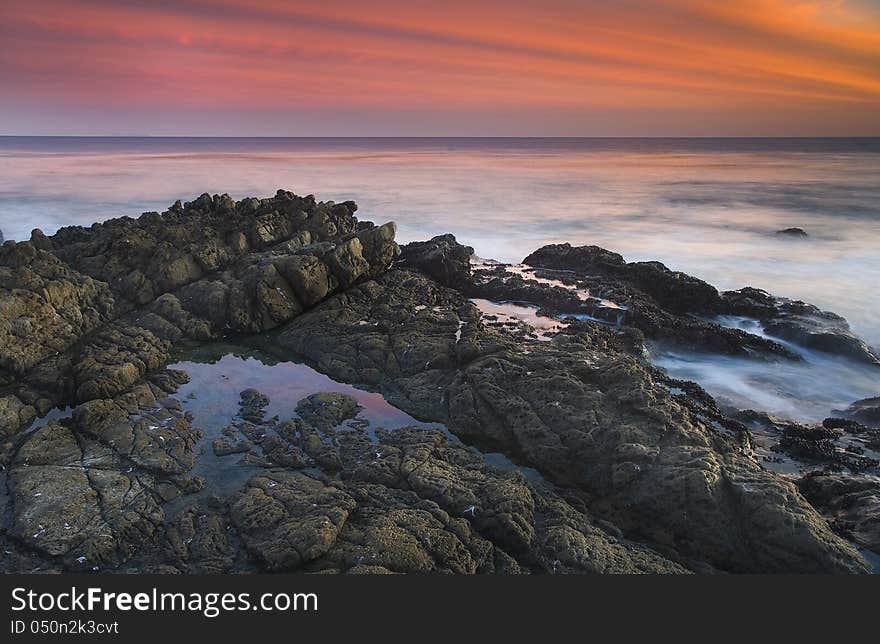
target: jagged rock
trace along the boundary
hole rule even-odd
[[[853,334],[846,320],[833,312],[824,311],[813,305],[771,295],[759,289],[748,287],[735,291],[729,291],[722,294],[726,311],[731,314],[752,317],[760,321],[765,332],[804,347],[844,356],[863,362],[880,366],[880,358],[866,343]]]
[[[777,297],[751,287],[719,294],[715,288],[699,279],[667,268],[659,262],[625,262],[621,256],[594,246],[573,247],[568,244],[544,246],[527,257],[523,263],[535,267],[568,271],[582,278],[605,297],[627,306],[626,323],[637,327],[649,337],[686,344],[724,353],[768,354],[772,356],[799,359],[798,355],[778,343],[737,330],[695,320],[691,316],[741,315],[757,318],[766,334],[809,348],[844,356],[867,363],[880,365],[880,360],[874,350],[853,334],[844,318],[806,303]]]
[[[228,333],[257,333],[275,328],[337,290],[382,272],[398,253],[393,222],[379,227],[354,219],[354,203],[320,202],[280,190],[273,199],[233,201],[227,196],[202,197],[161,214],[148,212],[138,219],[122,218],[89,227],[64,227],[50,238],[34,230],[31,242],[4,244],[0,252],[0,387],[15,381],[21,389],[0,394],[3,433],[12,434],[54,405],[73,404],[123,393],[167,362],[172,345],[186,339],[201,341],[219,338]]]
[[[501,340],[489,335],[475,335],[479,321],[479,311],[457,292],[439,288],[436,283],[417,273],[397,269],[349,291],[338,298],[330,298],[324,305],[303,316],[305,323],[287,325],[277,339],[278,346],[310,359],[324,372],[341,381],[365,384],[380,388],[391,403],[411,411],[417,417],[441,420],[446,418],[446,402],[442,396],[452,377],[451,369],[460,362],[477,357],[477,341],[499,348]]]
[[[417,269],[442,284],[456,289],[467,289],[471,282],[471,274],[470,259],[474,253],[473,248],[459,244],[453,234],[437,236],[426,242],[412,242],[401,249],[400,265]]]
[[[861,399],[855,402],[846,409],[835,412],[862,423],[874,426],[880,426],[880,397]]]
[[[261,560],[268,570],[296,569],[325,554],[334,545],[340,529],[356,505],[355,500],[343,491],[299,473],[278,472],[252,478],[238,499],[231,504],[231,517],[234,525],[241,534],[250,552]]]
[[[94,400],[77,407],[71,421],[51,422],[27,437],[18,449],[9,469],[9,487],[13,509],[12,532],[19,540],[47,556],[60,559],[69,570],[89,570],[119,566],[133,556],[142,545],[154,537],[164,518],[162,503],[182,493],[196,491],[201,483],[187,475],[195,460],[194,447],[200,433],[192,429],[174,399],[156,399],[156,391],[146,385],[140,385],[131,392],[115,399]]]
[[[76,401],[83,401],[109,397],[127,391],[148,373],[157,370],[167,362],[171,343],[158,337],[150,331],[141,327],[114,324],[93,334],[79,351],[73,370]]]
[[[546,572],[685,572],[684,568],[647,549],[611,536],[548,489],[530,484],[519,473],[503,472],[487,465],[479,454],[439,432],[416,427],[376,431],[375,441],[366,435],[364,427],[343,424],[359,411],[355,400],[345,394],[318,393],[299,402],[296,435],[281,431],[283,437],[296,443],[314,422],[320,429],[311,433],[311,452],[318,452],[314,443],[323,444],[325,458],[312,464],[324,469],[325,477],[341,469],[337,478],[314,479],[315,475],[270,473],[252,478],[230,504],[232,520],[251,552],[268,569],[356,572],[379,569],[389,572],[520,572],[530,570]]]
[[[764,330],[767,333],[802,346],[837,355],[845,356],[869,364],[880,366],[880,359],[875,351],[850,331],[848,323],[842,318],[827,312],[819,312],[819,318],[815,315],[786,314],[765,324]]]
[[[30,547],[54,557],[62,558],[68,568],[86,570],[118,565],[133,554],[142,540],[151,536],[162,517],[162,509],[140,480],[117,471],[96,467],[93,462],[102,458],[101,449],[93,445],[81,446],[70,429],[57,424],[50,424],[36,432],[19,451],[9,473],[9,487],[14,506],[12,533]]]
[[[492,356],[471,363],[450,387],[450,429],[465,439],[477,440],[484,435],[511,452],[525,454],[525,460],[556,481],[588,490],[596,499],[592,508],[624,529],[692,555],[696,550],[713,565],[734,570],[856,570],[862,565],[844,543],[833,540],[824,525],[790,485],[765,472],[732,441],[657,392],[651,380],[636,363],[619,359],[612,365],[573,342],[559,342],[524,359],[514,353]],[[778,551],[782,543],[788,543],[784,556]],[[799,537],[790,541],[793,528]]]
[[[825,473],[812,473],[798,480],[798,487],[808,500],[828,517],[834,529],[862,546],[880,554],[880,480],[876,477],[858,477],[850,475]]]
[[[269,399],[265,396],[255,389],[247,389],[240,393],[241,400],[239,410],[239,414],[243,419],[253,423],[261,423],[265,415],[265,409],[269,403]]]
[[[376,386],[389,400],[416,416],[447,423],[451,431],[464,440],[514,454],[558,483],[581,488],[595,498],[591,507],[626,531],[729,570],[863,571],[866,567],[855,552],[833,534],[792,485],[764,471],[741,446],[680,405],[651,379],[649,368],[636,357],[597,351],[577,335],[559,335],[551,342],[517,344],[486,331],[475,309],[460,295],[409,271],[392,270],[378,279],[330,299],[286,326],[277,343],[309,358],[333,378]]]
[[[504,264],[475,270],[472,285],[464,292],[495,301],[523,301],[541,306],[540,314],[553,316],[571,323],[571,315],[588,316],[594,321],[636,329],[651,339],[724,354],[799,360],[800,356],[777,342],[723,326],[681,311],[707,316],[715,314],[717,293],[705,283],[680,273],[675,273],[656,263],[626,264],[621,256],[595,246],[575,247],[564,244],[545,247],[526,258],[538,268],[526,269],[535,277],[525,277],[508,270]],[[670,291],[679,288],[691,294],[669,309],[660,304],[673,297]]]
[[[359,413],[360,407],[355,399],[348,395],[332,392],[315,394],[299,402],[296,408],[297,414],[305,421],[320,430],[327,431],[342,424],[346,420],[353,418]]]
[[[8,371],[20,378],[42,360],[65,350],[83,335],[113,316],[114,301],[107,286],[75,271],[49,253],[36,249],[31,243],[5,244],[0,248],[0,370]]]
[[[220,437],[212,441],[212,449],[216,456],[226,456],[234,454],[247,453],[250,449],[249,445],[245,442],[232,443],[228,438]]]
[[[840,352],[847,347],[845,323],[806,305],[750,291],[720,295],[707,283],[651,262],[627,264],[619,255],[594,247],[548,246],[529,257],[542,273],[591,292],[586,299],[536,280],[491,275],[483,285],[470,268],[471,251],[449,235],[407,246],[396,269],[395,227],[356,221],[353,202],[336,204],[281,191],[268,200],[205,195],[170,210],[59,231],[0,246],[0,414],[6,439],[0,446],[10,496],[8,536],[20,569],[209,572],[292,569],[319,572],[684,572],[688,570],[858,572],[867,568],[856,552],[836,535],[791,484],[763,470],[754,460],[746,428],[723,415],[708,395],[693,386],[672,395],[669,382],[641,356],[642,333],[737,353],[789,356],[781,345],[696,319],[746,309],[766,323],[789,324]],[[461,440],[500,451],[544,475],[544,481],[489,466],[479,452],[435,428],[367,429],[354,397],[320,392],[299,402],[289,420],[265,419],[268,399],[256,389],[243,390],[239,420],[207,439],[172,394],[185,378],[163,369],[178,346],[273,330],[264,340],[272,351],[304,356],[331,378],[372,387],[418,419],[442,422]],[[495,291],[539,294],[550,311],[579,304],[599,314],[604,296],[620,297],[626,316],[605,327],[574,321],[547,343],[494,331],[467,299],[496,278]],[[208,489],[174,517],[165,516],[166,503],[204,487],[194,468],[217,455],[244,454],[221,462],[234,488]],[[69,404],[73,414],[30,433],[17,433],[37,416]]]
[[[4,437],[8,437],[21,427],[29,425],[37,416],[36,410],[33,406],[24,404],[16,395],[9,394],[4,396],[0,396],[0,436]]]
[[[707,315],[720,312],[721,299],[716,289],[702,280],[677,271],[672,271],[660,262],[643,262],[625,263],[621,255],[593,246],[573,247],[568,244],[544,246],[524,259],[525,264],[536,267],[571,270],[579,273],[612,277],[631,284],[651,297],[662,307],[674,313],[698,313]]]
[[[791,227],[776,231],[776,234],[791,237],[808,237],[807,232],[801,228],[795,227]]]
[[[878,466],[878,460],[864,454],[864,449],[861,442],[857,443],[842,440],[845,434],[858,435],[868,443],[874,431],[850,420],[835,418],[827,418],[820,424],[807,424],[790,421],[755,410],[743,410],[733,415],[754,432],[777,438],[779,442],[770,448],[774,451],[788,454],[803,464],[821,465],[830,470],[838,471],[845,468],[854,473],[870,470]]]
[[[229,521],[221,514],[191,505],[183,511],[177,521],[167,526],[167,544],[162,544],[167,556],[168,550],[172,553],[171,558],[176,570],[182,570],[189,574],[219,574],[231,572],[235,563],[236,550],[231,540]]]

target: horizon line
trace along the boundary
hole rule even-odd
[[[482,136],[468,135],[445,135],[441,136],[429,135],[285,135],[281,136],[261,135],[163,135],[141,134],[0,134],[0,138],[101,138],[112,139],[135,138],[172,139],[433,139],[437,140],[452,139],[496,139],[500,140],[523,139],[661,139],[846,139],[880,139],[880,134],[836,135],[658,135],[572,135],[568,136],[552,135],[512,135],[508,136],[486,135]]]

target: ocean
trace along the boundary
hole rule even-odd
[[[228,193],[234,197],[272,195],[278,187],[328,200],[356,200],[361,220],[396,221],[402,243],[450,231],[482,257],[517,263],[535,248],[548,243],[596,244],[623,254],[629,260],[658,260],[726,289],[752,285],[779,295],[808,301],[845,316],[858,334],[877,347],[880,342],[880,139],[333,139],[0,137],[0,228],[7,239],[26,239],[34,227],[50,234],[60,227],[166,208],[177,199],[189,200],[203,193]],[[854,384],[853,376],[841,375],[839,398],[853,400],[865,391],[880,392],[871,373]],[[690,358],[682,368],[678,357],[667,366],[702,377]],[[786,227],[802,227],[809,236],[795,239],[775,232]],[[829,389],[815,370],[817,394]]]

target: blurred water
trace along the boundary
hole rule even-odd
[[[674,378],[695,381],[714,396],[720,405],[735,409],[755,409],[792,420],[804,422],[818,422],[849,406],[854,400],[875,396],[880,392],[880,369],[816,351],[799,348],[803,362],[781,361],[770,363],[759,360],[656,347],[651,353],[653,362],[664,369]]]
[[[117,139],[0,137],[0,228],[7,238],[24,239],[35,226],[50,234],[60,226],[163,209],[178,198],[185,200],[203,192],[228,192],[235,197],[272,194],[279,187],[325,199],[358,201],[362,219],[397,220],[403,242],[451,231],[485,257],[516,262],[542,244],[554,242],[593,243],[621,252],[630,260],[657,259],[727,289],[751,284],[785,296],[804,299],[845,315],[868,342],[880,346],[880,180],[880,139]],[[791,239],[773,233],[791,225],[807,229],[808,239]]]
[[[880,392],[880,368],[804,347],[766,333],[756,319],[739,316],[717,316],[713,321],[726,327],[738,329],[777,342],[802,357],[801,361],[782,361],[772,362],[700,352],[687,352],[658,345],[651,349],[653,362],[676,378],[698,382],[715,397],[720,404],[738,409],[757,409],[789,419],[805,422],[817,422],[846,408],[855,400],[875,396]]]

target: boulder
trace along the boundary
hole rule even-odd
[[[880,396],[876,397],[868,398],[853,402],[847,409],[837,411],[842,415],[864,424],[876,427],[880,427]]]
[[[876,477],[861,477],[837,473],[816,472],[808,475],[798,480],[798,487],[805,497],[827,517],[835,530],[863,547],[880,554],[880,480]]]
[[[459,244],[453,234],[437,236],[426,242],[412,242],[402,248],[399,263],[404,266],[416,269],[427,275],[443,285],[459,289],[467,289],[471,282],[471,274],[470,259],[474,253],[473,248]]]

